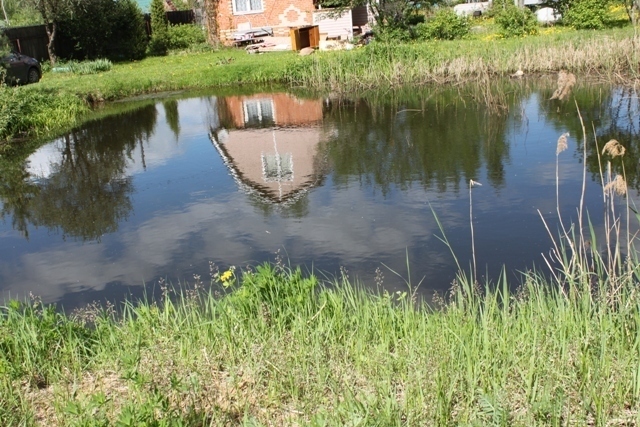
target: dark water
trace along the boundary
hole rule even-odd
[[[563,132],[570,132],[569,149],[559,156],[561,207],[565,219],[575,219],[582,183],[582,133],[575,102],[579,105],[590,136],[595,132],[601,145],[614,137],[626,146],[625,167],[633,199],[637,198],[640,118],[636,93],[606,86],[582,86],[567,101],[550,101],[553,84],[508,82],[489,88],[422,89],[346,101],[332,95],[321,98],[258,91],[251,95],[178,97],[121,106],[130,110],[90,123],[20,159],[0,159],[0,299],[23,298],[31,293],[68,307],[150,291],[162,278],[174,283],[193,281],[194,274],[208,278],[210,261],[223,268],[276,260],[276,251],[289,263],[333,275],[345,270],[373,286],[376,268],[381,268],[387,290],[402,289],[408,276],[425,293],[446,290],[456,275],[455,259],[441,240],[434,209],[462,266],[467,269],[471,262],[470,179],[483,184],[473,188],[473,222],[478,270],[495,280],[504,264],[514,283],[519,271],[535,266],[543,268],[542,255],[552,245],[537,211],[541,212],[555,232],[556,141]],[[591,141],[588,148],[586,205],[597,230],[602,230],[602,202],[596,149]]]

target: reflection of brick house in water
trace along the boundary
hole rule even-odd
[[[258,94],[260,95],[230,97],[218,99],[218,111],[220,119],[220,128],[211,130],[211,140],[239,186],[249,193],[256,194],[262,199],[271,203],[284,203],[294,201],[308,189],[320,183],[323,176],[323,169],[317,156],[321,135],[320,123],[322,119],[322,100],[302,100],[286,94]]]

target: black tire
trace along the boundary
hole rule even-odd
[[[33,67],[28,70],[27,78],[27,82],[28,84],[33,83],[37,83],[40,79],[40,74],[37,68]]]

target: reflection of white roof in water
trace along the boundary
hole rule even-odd
[[[255,195],[265,202],[273,204],[290,204],[296,201],[309,189],[319,184],[323,177],[317,162],[318,147],[320,140],[320,127],[306,127],[304,128],[288,128],[231,130],[221,129],[210,132],[210,139],[241,190],[249,194]]]

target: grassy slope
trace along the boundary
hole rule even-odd
[[[38,86],[46,90],[71,91],[82,97],[89,97],[96,101],[101,100],[110,101],[141,94],[174,90],[205,88],[220,86],[276,82],[283,81],[284,71],[288,63],[297,58],[294,52],[280,52],[267,55],[248,55],[242,50],[226,49],[218,52],[196,53],[147,58],[139,62],[116,64],[111,71],[102,74],[81,76],[65,73],[48,73]]]
[[[573,286],[567,295],[532,276],[516,297],[504,291],[482,294],[465,284],[453,290],[451,300],[439,311],[413,304],[406,294],[374,296],[342,280],[335,289],[315,292],[316,279],[272,265],[243,274],[241,288],[221,299],[212,291],[184,294],[176,301],[126,306],[123,318],[115,319],[109,310],[87,310],[77,321],[36,305],[4,309],[0,321],[0,424],[53,426],[126,425],[357,425],[361,426],[472,425],[532,426],[537,425],[633,425],[639,421],[640,373],[638,291],[629,287],[597,296]]]

